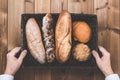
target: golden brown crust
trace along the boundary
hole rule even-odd
[[[85,61],[89,59],[90,55],[90,50],[88,46],[82,43],[79,44],[78,44],[74,47],[73,54],[75,59],[79,61]]]
[[[79,22],[74,22],[73,25],[73,31],[74,39],[84,43],[86,43],[90,40],[91,36],[91,29],[87,23],[85,22],[77,21]]]
[[[62,63],[66,62],[69,58],[71,47],[72,43],[71,38],[71,29],[72,25],[71,20],[71,14],[70,16],[69,12],[65,11],[63,11],[60,15],[57,22],[55,35],[56,45],[56,58],[58,61],[58,62]]]
[[[30,18],[27,22],[26,27],[26,36],[28,47],[32,56],[39,62],[42,64],[45,63],[45,58],[46,58],[45,54],[45,50],[43,44],[41,36],[41,31],[40,33],[39,27],[37,23],[34,18]]]
[[[47,62],[51,63],[52,62],[55,60],[55,43],[54,36],[55,38],[53,26],[52,23],[53,23],[53,19],[50,13],[46,14],[43,18],[43,24],[42,29],[44,41],[44,43],[46,51],[46,56]]]

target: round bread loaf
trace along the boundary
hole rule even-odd
[[[90,50],[88,46],[82,43],[79,43],[81,44],[77,44],[74,48],[73,51],[73,55],[76,60],[81,61],[85,61],[89,59],[90,55]]]
[[[79,22],[74,22],[73,25],[73,31],[74,39],[83,43],[87,43],[90,39],[91,35],[91,29],[87,23],[85,22],[77,21]]]

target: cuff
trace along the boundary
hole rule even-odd
[[[120,80],[119,76],[117,75],[119,74],[112,74],[108,76],[104,79],[107,80]]]
[[[14,80],[14,76],[6,74],[2,74],[4,75],[0,75],[0,80]]]

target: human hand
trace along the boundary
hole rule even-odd
[[[27,52],[27,50],[22,51],[19,57],[20,58],[17,58],[15,57],[17,53],[18,53],[21,48],[22,47],[17,47],[15,48],[7,54],[7,62],[6,69],[4,73],[5,74],[11,75],[15,75],[16,71],[17,72],[21,65],[25,56],[26,56]]]
[[[101,71],[102,71],[105,76],[107,76],[114,73],[111,67],[110,54],[108,51],[103,48],[104,47],[99,46],[99,50],[101,51],[102,55],[101,59],[98,54],[94,49],[92,52],[92,53],[96,61],[97,65]]]

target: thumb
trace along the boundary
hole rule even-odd
[[[97,63],[98,62],[101,60],[98,54],[94,49],[92,52],[92,53]]]
[[[22,51],[22,52],[19,57],[18,60],[22,62],[27,53],[27,50],[26,50]]]

